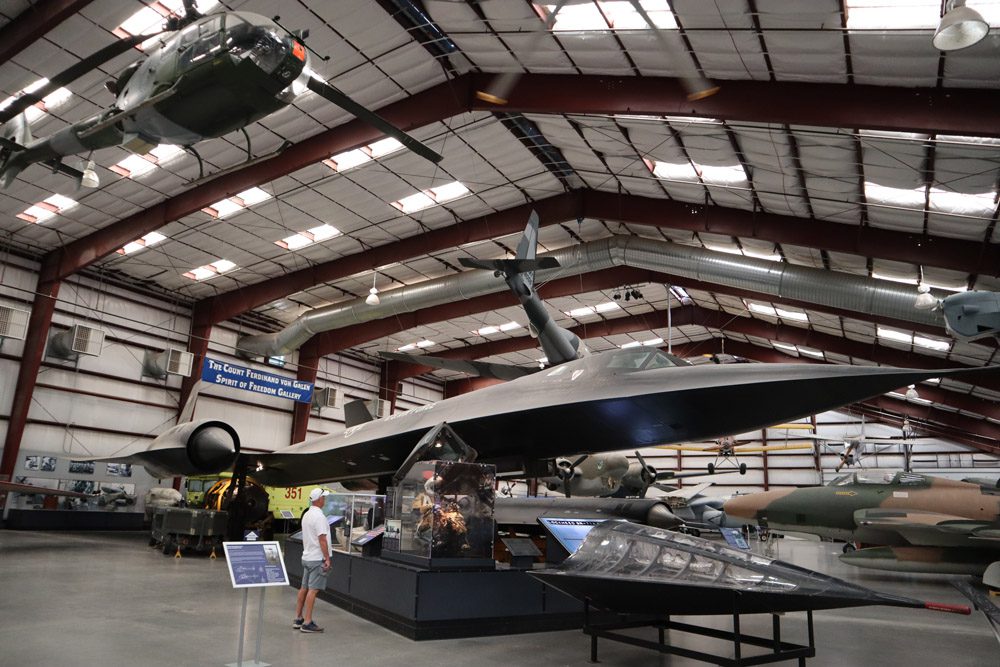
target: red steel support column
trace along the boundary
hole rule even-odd
[[[179,412],[183,410],[190,397],[191,392],[196,382],[200,381],[202,374],[202,369],[207,352],[212,331],[212,323],[208,319],[204,309],[198,303],[193,310],[188,349],[194,356],[191,375],[182,380],[179,402]]]
[[[399,390],[401,370],[399,362],[392,360],[388,360],[383,362],[380,369],[380,373],[378,393],[380,399],[389,402],[390,406],[389,414],[395,412],[396,402]]]
[[[0,467],[0,480],[9,481],[12,477],[16,463],[38,374],[43,356],[61,282],[39,282],[28,325],[22,357],[19,369]],[[0,495],[0,509],[6,500],[6,495]]]
[[[315,351],[315,344],[311,341],[300,349],[297,376],[297,380],[315,383],[317,376],[319,359]],[[311,403],[295,402],[293,410],[293,420],[291,434],[291,445],[304,441],[307,437],[308,424],[312,408]]]

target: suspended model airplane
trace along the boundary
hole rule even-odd
[[[24,94],[0,112],[0,187],[7,188],[20,171],[36,162],[79,178],[84,174],[61,163],[65,157],[117,145],[136,153],[146,153],[160,144],[190,146],[243,128],[293,103],[306,88],[341,107],[430,161],[439,162],[441,156],[336,89],[313,75],[304,41],[308,31],[289,32],[269,18],[246,12],[224,12],[201,16],[191,0],[184,0],[185,16],[169,19],[155,47],[106,86],[116,97],[113,107],[67,127],[47,138],[33,140],[23,111],[52,92],[91,72],[102,64],[151,39],[149,34],[122,39],[50,78],[49,83],[31,93]]]
[[[478,452],[478,461],[496,464],[500,473],[525,471],[538,462],[568,456],[701,440],[754,430],[829,410],[933,377],[958,377],[999,372],[1000,368],[930,370],[830,365],[773,364],[691,365],[658,349],[640,348],[618,349],[575,359],[577,347],[553,334],[552,349],[566,361],[543,371],[347,428],[343,431],[266,454],[241,454],[235,428],[220,420],[200,420],[177,426],[147,445],[96,460],[122,461],[146,466],[156,475],[219,472],[241,459],[260,483],[277,487],[338,480],[391,477],[409,457],[422,437],[445,424]],[[490,269],[501,273],[524,304],[537,304],[547,319],[531,276],[539,261],[526,259],[487,263]],[[538,337],[545,346],[544,326]]]
[[[662,449],[681,451],[712,452],[716,454],[716,459],[706,467],[709,475],[718,472],[720,463],[731,463],[734,470],[738,470],[741,474],[745,474],[747,470],[747,465],[738,461],[737,456],[742,453],[753,453],[771,451],[802,449],[812,449],[813,445],[809,443],[787,443],[779,445],[765,445],[749,447],[737,442],[733,436],[724,436],[719,438],[713,443],[705,445],[663,445]],[[803,427],[812,429],[811,425],[782,424],[771,428],[796,428]]]
[[[641,453],[636,451],[637,462],[631,462],[624,453],[584,455],[575,458],[559,457],[553,463],[553,474],[539,479],[551,491],[558,491],[569,497],[575,496],[608,497],[635,497],[644,498],[649,487],[659,482],[696,477],[704,477],[707,473],[689,472],[659,471],[645,460]]]
[[[826,486],[776,490],[732,497],[723,505],[727,517],[765,525],[771,529],[801,532],[847,541],[842,561],[861,567],[897,571],[981,575],[991,562],[1000,562],[1000,487],[929,476],[910,472],[888,473],[876,471],[863,471],[842,476]],[[854,550],[853,542],[875,546]]]

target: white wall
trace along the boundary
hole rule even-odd
[[[148,442],[176,422],[181,378],[173,375],[164,381],[142,376],[142,361],[146,349],[187,348],[190,314],[187,307],[76,275],[62,285],[53,322],[53,332],[78,323],[104,330],[106,338],[100,357],[81,356],[75,363],[46,357],[39,373],[21,451],[55,456],[67,464],[73,455],[112,455],[125,448]],[[289,446],[293,411],[293,401],[212,384],[203,387],[195,404],[195,418],[218,418],[234,425],[245,448],[271,450]],[[378,397],[378,363],[344,354],[321,359],[317,386],[338,385],[345,394],[365,399]],[[34,263],[9,257],[0,266],[0,303],[30,311],[36,277]],[[294,379],[297,357],[290,356],[284,369],[237,357],[233,351],[240,335],[258,332],[239,329],[231,322],[213,328],[207,356]],[[6,340],[0,348],[0,444],[6,433],[23,345],[21,341]],[[402,409],[441,399],[443,386],[422,380],[407,380],[397,405]],[[343,408],[312,410],[308,437],[343,430]],[[35,473],[22,470],[24,456],[20,455],[15,475]]]

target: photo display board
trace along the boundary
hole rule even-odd
[[[288,586],[289,582],[279,543],[275,541],[256,541],[252,542],[224,542],[223,546],[233,587],[238,588],[269,586]]]

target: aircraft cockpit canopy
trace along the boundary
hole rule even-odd
[[[657,349],[628,348],[605,353],[608,358],[606,368],[622,372],[639,371],[670,367],[687,366],[691,364],[680,358],[663,352]]]
[[[914,473],[872,470],[868,470],[847,474],[830,481],[830,486],[843,486],[855,484],[868,485],[885,485],[889,484],[902,485],[921,485],[926,484],[926,478],[922,475]]]

